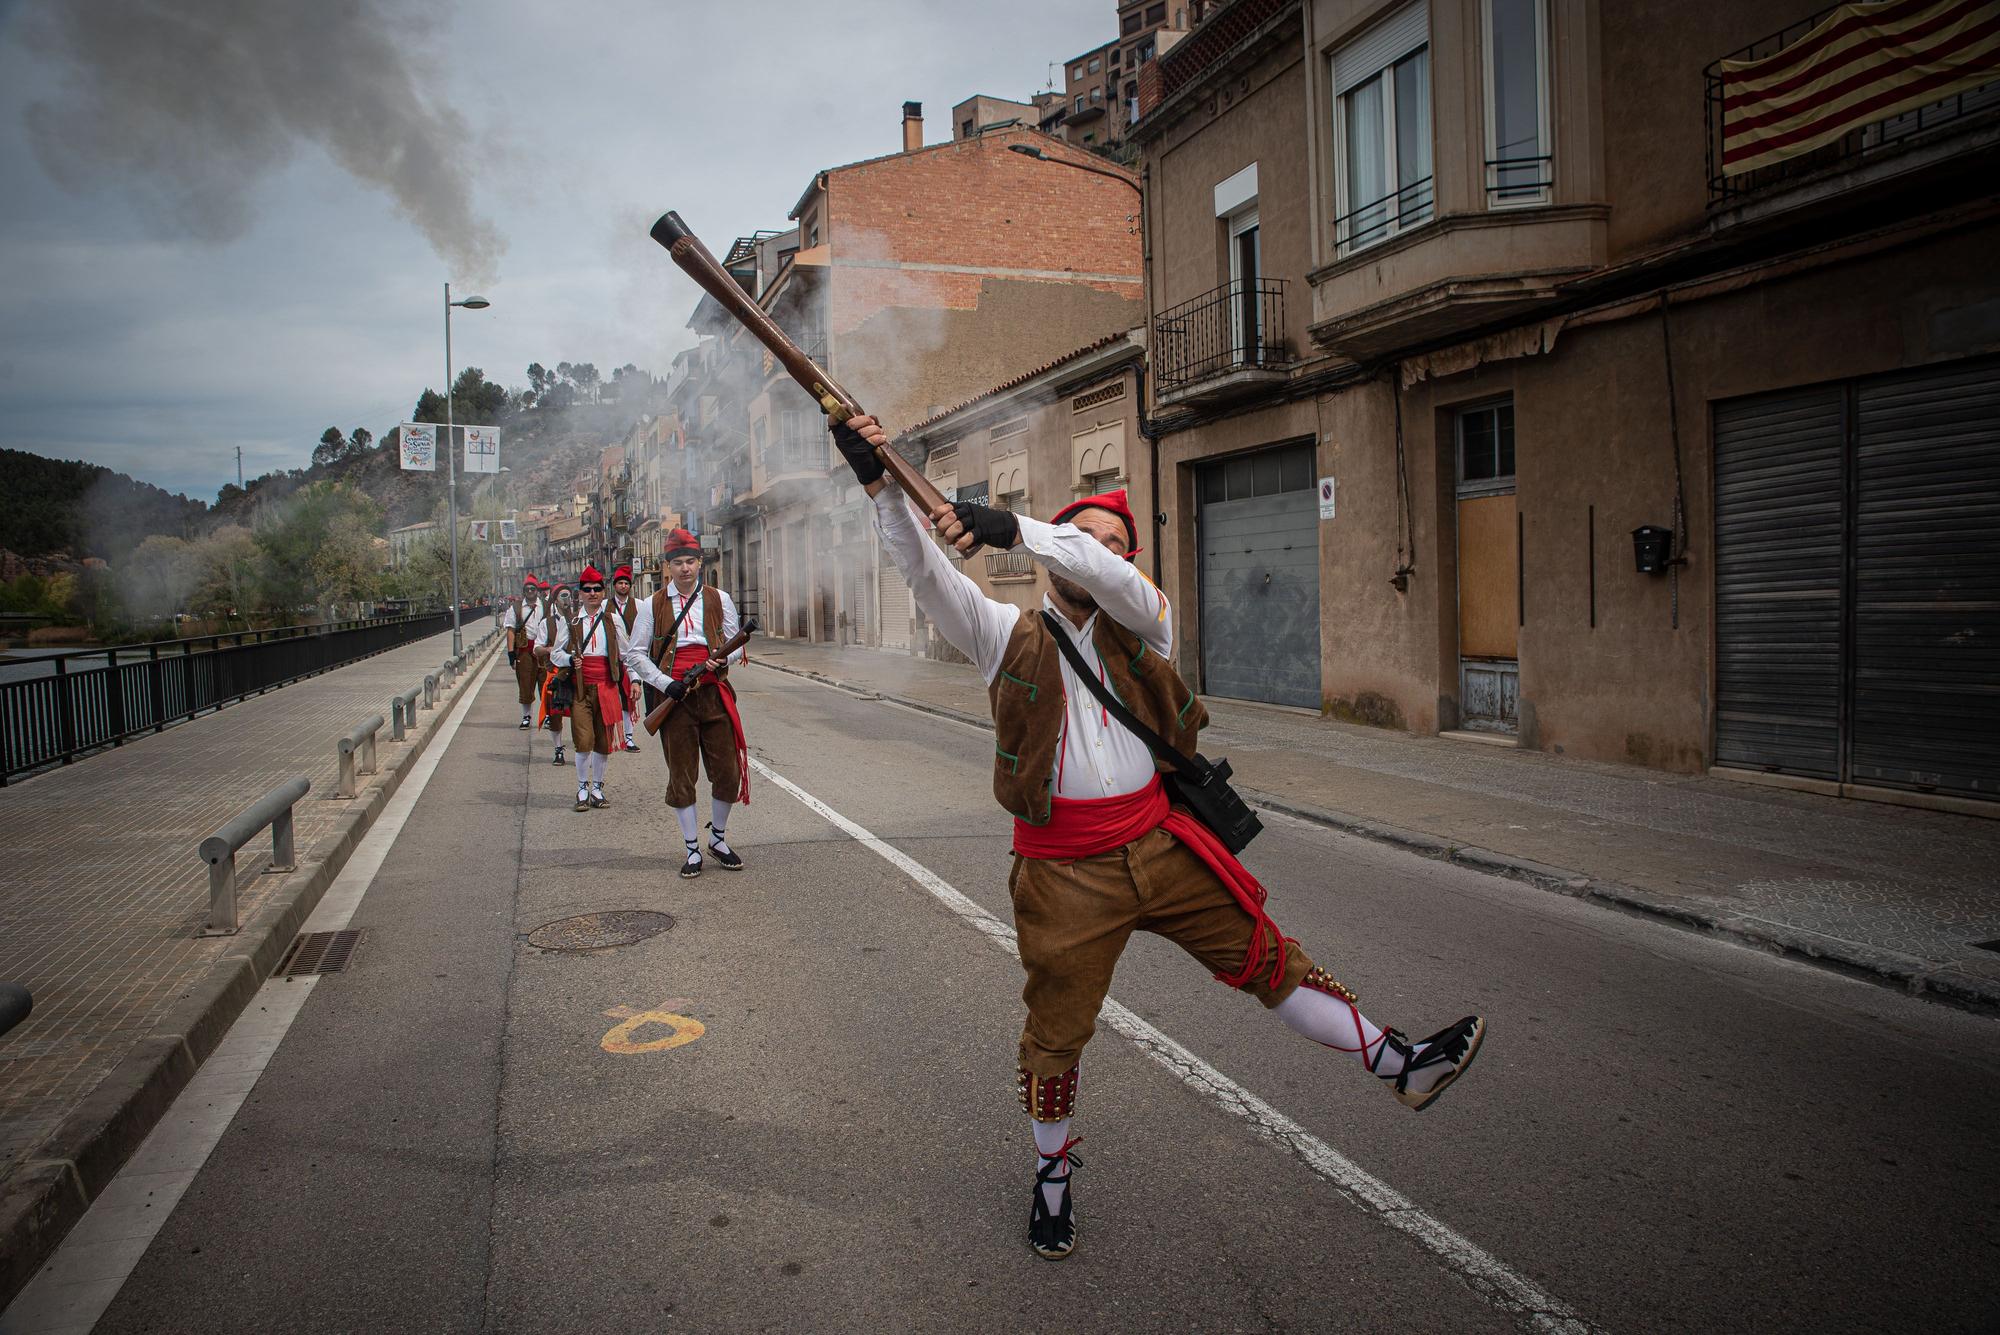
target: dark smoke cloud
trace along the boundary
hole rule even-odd
[[[302,146],[318,146],[356,179],[384,190],[458,276],[469,283],[492,280],[503,243],[492,225],[473,211],[468,167],[475,149],[464,121],[417,74],[429,61],[429,25],[408,9],[374,0],[37,0],[18,14],[23,40],[62,71],[64,86],[57,99],[29,104],[24,114],[36,155],[53,179],[72,191],[107,182],[144,191],[135,203],[179,231],[216,243],[242,237],[253,219],[257,185],[286,165]]]

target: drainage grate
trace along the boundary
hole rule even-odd
[[[2000,953],[2000,939],[1971,943],[1974,948]]]
[[[361,930],[341,931],[303,934],[297,938],[275,973],[289,977],[340,972],[346,968],[363,934]]]

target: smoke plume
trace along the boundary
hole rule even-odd
[[[65,85],[56,99],[29,104],[24,116],[37,157],[55,181],[73,191],[105,181],[147,190],[138,207],[156,209],[174,229],[217,243],[242,236],[253,220],[255,188],[307,146],[318,146],[354,178],[384,191],[463,281],[492,279],[503,244],[493,225],[473,211],[468,167],[474,148],[465,123],[416,72],[427,64],[429,25],[402,5],[370,0],[41,0],[19,15],[25,42],[59,68]]]

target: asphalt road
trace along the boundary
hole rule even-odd
[[[1989,1330],[2000,1324],[1999,1025],[1831,974],[1279,817],[1249,853],[1279,923],[1357,992],[1371,1017],[1418,1034],[1478,1009],[1492,1026],[1479,1066],[1429,1112],[1413,1116],[1351,1062],[1302,1040],[1157,938],[1134,938],[1113,997],[1246,1094],[1208,1097],[1130,1038],[1101,1025],[1084,1063],[1078,1253],[1053,1266],[1024,1247],[1032,1139],[1012,1093],[1020,973],[1006,950],[900,868],[761,776],[731,832],[750,869],[684,883],[657,750],[612,759],[611,810],[574,814],[572,774],[516,729],[511,680],[492,674],[354,918],[368,934],[348,971],[322,979],[246,1104],[98,1330],[1502,1330],[1536,1323],[1494,1284],[1488,1262],[1602,1330]],[[1006,922],[1006,822],[987,792],[991,735],[764,670],[738,673],[753,749],[769,767]],[[587,953],[541,950],[526,935],[570,915],[629,909],[670,913],[674,927],[633,945]],[[1357,1180],[1399,1192],[1406,1205],[1383,1208]]]

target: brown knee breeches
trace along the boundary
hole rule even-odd
[[[519,701],[524,710],[532,707],[536,701],[539,684],[539,677],[536,660],[531,648],[517,651],[514,665]]]
[[[1173,941],[1212,972],[1231,976],[1242,969],[1256,923],[1208,867],[1164,830],[1156,829],[1128,845],[1091,858],[1061,862],[1016,857],[1010,884],[1021,961],[1028,976],[1023,994],[1029,1013],[1020,1041],[1020,1067],[1038,1078],[1056,1077],[1075,1065],[1092,1034],[1118,959],[1133,930],[1149,931]],[[1261,975],[1243,988],[1268,1007],[1277,1006],[1314,965],[1304,951],[1292,944],[1278,986]]]
[[[698,765],[707,772],[713,795],[725,801],[735,801],[741,789],[741,777],[733,729],[717,683],[705,682],[689,692],[659,730],[669,769],[667,804],[677,808],[693,805],[697,794]]]
[[[606,755],[611,752],[615,728],[619,725],[620,719],[604,719],[600,717],[600,697],[596,688],[579,685],[570,716],[573,745],[578,754],[589,752]]]

